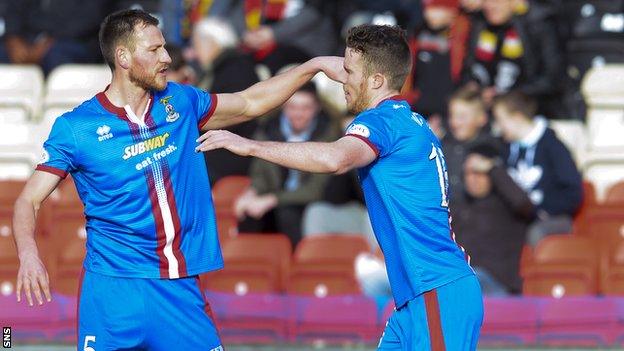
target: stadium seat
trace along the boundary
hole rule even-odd
[[[322,342],[332,344],[357,341],[369,343],[375,341],[380,337],[377,320],[377,308],[374,301],[364,296],[342,296],[340,297],[328,297],[321,299],[315,297],[297,298],[296,311],[297,317],[291,326],[295,336],[295,340],[299,342]]]
[[[215,315],[220,336],[224,343],[275,343],[286,339],[290,307],[289,297],[276,294],[248,294],[244,296],[228,293],[206,291],[206,297]]]
[[[567,234],[550,235],[541,240],[534,249],[533,263],[523,271],[523,293],[528,296],[551,296],[558,298],[565,296],[574,296],[596,294],[598,285],[598,254],[596,245],[592,238]]]
[[[306,267],[312,267],[316,270],[338,271],[342,271],[346,268],[353,270],[354,261],[358,254],[362,252],[371,252],[370,245],[364,236],[359,234],[324,234],[306,237],[299,243],[295,251],[294,258],[294,263],[297,269],[301,271],[306,269]]]
[[[607,191],[610,187],[624,179],[624,153],[620,152],[606,153],[591,153],[585,163],[584,168],[584,178],[594,184],[596,192],[596,198],[599,203],[603,202],[606,197]]]
[[[583,190],[583,199],[581,205],[576,214],[574,218],[574,234],[584,234],[582,228],[587,220],[588,215],[589,211],[597,205],[596,195],[596,191],[594,185],[589,181],[583,180],[582,184]]]
[[[243,233],[229,239],[223,243],[222,248],[225,264],[225,269],[202,275],[202,287],[208,290],[234,293],[238,295],[244,295],[251,293],[279,292],[284,290],[284,282],[287,275],[292,251],[289,239],[284,234],[257,234]]]
[[[605,200],[605,204],[624,205],[624,181],[619,181],[608,189]]]
[[[608,245],[604,245],[604,249],[601,268],[601,292],[606,295],[617,296],[624,296],[624,237],[618,235],[615,240],[612,240]]]
[[[80,276],[86,251],[86,235],[85,220],[81,212],[72,214],[68,213],[55,213],[52,218],[54,225],[51,226],[49,239],[51,252],[50,257],[51,267],[54,267],[54,271],[51,286],[54,291],[67,295],[77,295]]]
[[[540,305],[542,299],[522,297],[516,298],[490,298],[486,297],[484,300],[484,319],[481,331],[480,344],[492,347],[493,346],[531,345],[535,344],[537,333]]]
[[[230,212],[225,211],[224,213],[216,212],[217,228],[220,244],[223,245],[226,241],[235,236],[238,235],[238,222],[235,216]]]
[[[109,67],[105,65],[67,64],[56,68],[49,74],[46,84],[46,93],[44,99],[44,107],[73,107],[94,96],[99,92],[103,91],[110,82],[111,78],[111,72]]]
[[[43,90],[44,77],[41,68],[35,65],[2,64],[0,67],[0,75],[2,78],[0,81],[0,107],[20,109],[26,113],[27,119],[32,119],[39,114]],[[8,116],[1,116],[0,121],[4,121]]]
[[[327,296],[346,295],[361,294],[361,290],[352,270],[348,271],[332,271],[320,270],[316,271],[311,267],[304,271],[294,271],[290,276],[287,288],[288,294],[315,296],[320,299]]]
[[[622,119],[622,111],[624,107],[624,87],[620,84],[613,84],[613,82],[624,81],[624,49],[620,50],[617,55],[623,64],[608,64],[590,70],[583,81],[582,88],[583,94],[588,105],[587,122],[590,150],[600,157],[604,157],[605,152],[621,156],[624,145],[624,138],[620,137],[624,134],[624,119]],[[624,179],[620,171],[620,179]],[[620,43],[620,47],[624,47],[624,44]]]
[[[585,126],[583,122],[576,120],[550,120],[550,126],[556,133],[558,137],[570,151],[578,168],[581,168],[585,159],[587,151],[587,138]]]
[[[609,298],[577,298],[572,297],[564,299],[551,299],[545,300],[541,307],[538,341],[539,345],[577,347],[607,347],[613,343],[618,327],[618,309],[615,299]]]
[[[233,211],[233,206],[238,197],[242,195],[247,190],[251,183],[251,179],[246,176],[226,176],[217,181],[212,188],[212,195],[215,208],[218,212]]]

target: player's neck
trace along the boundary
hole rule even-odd
[[[400,92],[395,90],[385,90],[387,91],[380,92],[373,97],[370,101],[368,108],[374,108],[378,106],[381,102],[392,97],[400,94]]]
[[[123,77],[113,74],[113,78],[109,87],[105,93],[107,97],[115,106],[122,107],[129,106],[132,111],[138,116],[143,116],[146,108],[147,108],[150,97],[150,92],[132,83],[127,77]]]

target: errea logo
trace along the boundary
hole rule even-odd
[[[110,127],[106,125],[104,125],[97,128],[96,132],[99,136],[97,141],[101,142],[105,140],[110,139],[114,136],[113,135],[110,131]]]

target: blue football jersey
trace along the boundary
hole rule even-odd
[[[78,193],[84,205],[87,236],[87,249],[84,265],[86,270],[111,276],[153,278],[179,278],[221,268],[223,264],[217,233],[208,175],[203,155],[194,151],[199,133],[198,128],[207,122],[216,107],[217,97],[192,87],[169,82],[165,90],[152,93],[143,119],[138,118],[129,107],[122,108],[113,105],[103,92],[56,119],[48,139],[44,144],[44,158],[37,170],[50,172],[64,178],[69,172],[74,179]]]
[[[467,275],[474,274],[467,262],[468,258],[461,247],[456,244],[450,225],[448,202],[448,185],[446,167],[440,144],[424,119],[410,110],[410,106],[404,101],[388,99],[380,103],[377,107],[365,111],[358,115],[346,131],[346,135],[357,137],[366,142],[377,155],[376,160],[358,171],[373,229],[385,257],[388,274],[396,306],[400,307],[418,295]]]

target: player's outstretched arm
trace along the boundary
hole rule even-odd
[[[60,177],[47,172],[35,171],[26,184],[22,192],[16,201],[14,208],[13,225],[13,232],[20,262],[17,278],[16,289],[17,302],[20,302],[22,288],[30,306],[34,305],[32,295],[33,293],[39,305],[43,304],[42,291],[47,301],[52,301],[49,286],[49,278],[46,269],[40,259],[34,236],[35,234],[36,213],[42,203],[56,187],[60,181]]]
[[[214,113],[208,122],[203,126],[203,130],[217,129],[246,121],[265,114],[284,103],[297,89],[307,82],[316,74],[321,71],[333,80],[344,83],[346,76],[343,66],[343,57],[316,57],[283,73],[266,80],[259,82],[240,92],[229,94],[217,94],[217,105]]]
[[[334,142],[327,143],[317,142],[287,143],[281,142],[257,141],[244,138],[230,132],[222,130],[207,131],[197,140],[200,144],[195,151],[206,151],[223,148],[242,156],[254,156],[285,167],[308,172],[342,174],[354,168],[366,166],[375,160],[377,155],[365,142],[357,138],[346,136]]]

